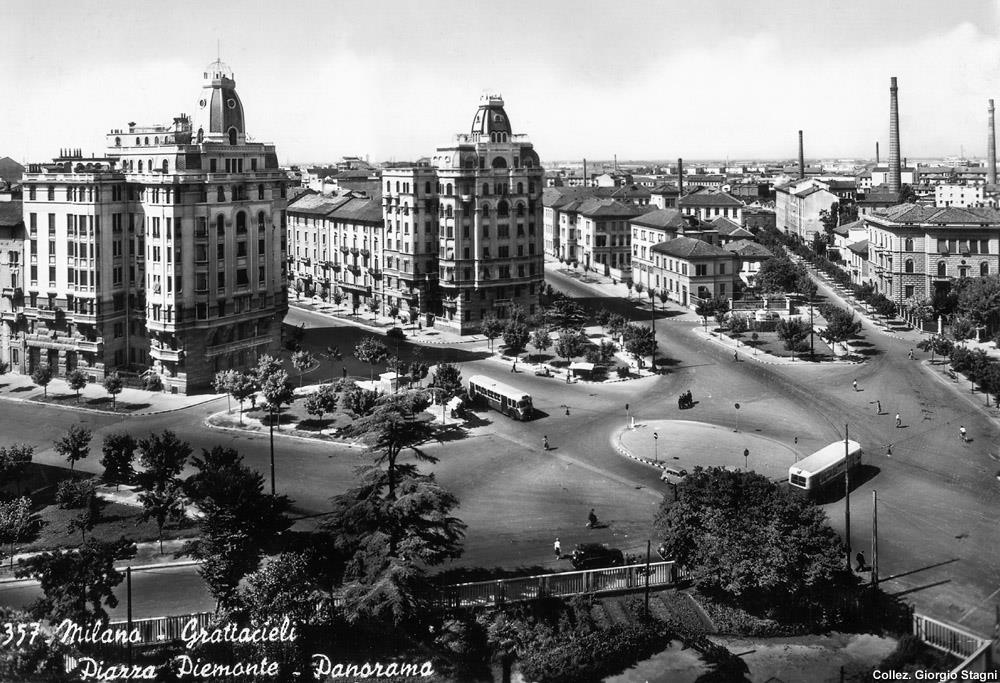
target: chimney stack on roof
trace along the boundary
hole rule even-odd
[[[803,141],[803,130],[798,130],[799,142],[799,179],[805,178],[804,150]]]
[[[585,157],[583,160],[583,186],[589,186],[587,171],[587,161]]]
[[[877,141],[876,140],[875,147],[875,160],[876,166],[879,164],[880,160],[879,146],[879,142]]]
[[[677,162],[678,186],[678,198],[683,197],[683,162],[682,158],[678,158]]]
[[[987,162],[987,184],[996,184],[997,180],[996,171],[996,166],[997,162],[996,157],[995,122],[994,109],[994,100],[990,98],[988,106],[988,139]]]
[[[890,143],[889,166],[889,191],[897,193],[901,192],[901,176],[900,153],[898,97],[897,77],[891,77],[890,96]]]

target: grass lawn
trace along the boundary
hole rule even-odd
[[[147,403],[131,403],[119,400],[114,408],[111,396],[92,398],[81,397],[78,399],[75,393],[57,394],[52,394],[33,397],[33,401],[58,405],[73,405],[101,411],[124,413],[140,411],[149,408],[151,404]]]

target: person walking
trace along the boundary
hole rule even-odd
[[[878,415],[882,415],[882,410],[880,400],[876,400],[876,410]]]
[[[595,528],[598,521],[593,507],[588,514],[588,519],[587,528]]]
[[[910,360],[914,360],[915,358],[913,349],[910,349],[909,352],[909,358]]]
[[[865,557],[863,551],[859,551],[856,555],[856,561],[857,565],[856,570],[858,572],[862,572],[866,570],[866,562]]]
[[[963,426],[960,426],[959,430],[960,434],[960,438],[963,442],[963,443],[967,442],[967,433],[966,429],[963,424]]]
[[[858,392],[858,383],[856,379],[854,379],[852,384],[853,386],[854,391]]]
[[[549,451],[550,449],[549,441],[548,440],[547,435],[546,435],[544,436],[543,437],[543,448],[545,451]]]
[[[895,416],[895,423],[896,428],[900,428],[902,427],[900,414],[897,413]]]
[[[561,559],[562,553],[560,539],[557,537],[554,542],[553,546],[554,552],[556,559]]]
[[[738,352],[736,351],[734,351],[733,358],[734,362],[739,362],[738,356]]]

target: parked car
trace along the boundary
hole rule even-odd
[[[552,376],[551,372],[547,366],[540,369],[536,369],[534,372],[535,376],[550,377]]]
[[[571,562],[574,568],[579,570],[594,569],[619,566],[623,566],[625,562],[622,550],[610,548],[606,545],[593,543],[584,543],[576,546],[571,555]]]
[[[686,470],[669,467],[665,467],[662,472],[660,477],[662,481],[672,484],[682,484],[688,474]]]

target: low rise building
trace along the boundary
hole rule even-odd
[[[19,310],[23,305],[24,295],[24,263],[25,229],[22,214],[22,201],[0,201],[0,322],[0,364],[5,364],[8,370],[21,367],[24,356],[24,346],[16,332]]]
[[[710,221],[721,216],[730,219],[742,226],[744,202],[718,189],[702,189],[695,189],[678,199],[677,205],[684,214],[694,216],[705,221]]]
[[[819,178],[805,178],[776,186],[776,200],[775,204],[776,226],[780,231],[797,236],[804,241],[811,242],[814,234],[823,232],[823,226],[820,219],[823,212],[829,211],[832,205],[839,202],[839,197]]]
[[[739,259],[734,253],[699,239],[681,236],[652,246],[653,262],[652,271],[654,287],[657,292],[666,291],[669,299],[683,306],[693,306],[702,301],[731,297],[733,293]]]
[[[630,222],[631,231],[632,267],[631,277],[633,282],[641,282],[647,287],[657,288],[653,267],[655,261],[652,248],[656,245],[679,236],[685,236],[700,239],[710,244],[717,242],[719,233],[712,225],[693,216],[686,216],[677,209],[658,209],[633,218]]]
[[[723,249],[733,254],[737,259],[736,267],[738,280],[737,284],[742,284],[743,289],[754,289],[756,285],[756,278],[763,262],[773,257],[772,253],[762,245],[749,239],[740,239],[723,244]]]
[[[953,206],[958,207],[979,207],[986,206],[985,195],[985,185],[960,185],[942,184],[933,186],[934,192],[934,206],[944,208]]]

